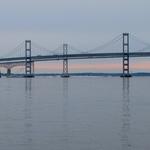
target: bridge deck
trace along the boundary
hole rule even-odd
[[[123,57],[123,53],[90,53],[92,54],[88,53],[84,54],[84,53],[82,54],[68,54],[67,56],[68,59],[89,59],[106,58],[121,58]],[[47,55],[43,56],[42,55],[38,56],[32,56],[32,61],[36,61],[34,62],[41,61],[49,61],[58,60],[62,60],[67,57],[65,56],[63,55]],[[21,63],[25,62],[25,57],[12,57],[10,58],[0,58],[0,64],[13,63]],[[150,57],[150,52],[131,52],[133,53],[129,53],[129,57]]]

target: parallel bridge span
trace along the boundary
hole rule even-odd
[[[36,62],[45,61],[51,61],[64,60],[67,56],[67,59],[73,60],[78,59],[96,59],[100,58],[98,59],[113,58],[121,58],[123,57],[123,53],[93,53],[89,54],[69,54],[65,56],[63,55],[54,55],[38,56],[33,56],[31,57],[32,63]],[[25,57],[14,57],[10,58],[1,58],[0,61],[0,67],[1,67],[7,68],[7,75],[9,76],[11,74],[11,70],[13,67],[20,66],[25,66],[26,62],[25,61]],[[150,52],[131,52],[133,53],[129,53],[129,57],[150,57]]]
[[[123,53],[92,53],[86,54],[82,53],[84,54],[69,54],[65,56],[63,55],[49,55],[41,56],[43,55],[39,56],[31,56],[32,61],[36,62],[41,61],[47,61],[62,60],[67,57],[67,59],[88,59],[105,58],[121,58],[123,57]],[[25,58],[27,57],[14,57],[10,58],[0,58],[0,64],[5,63],[5,64],[8,63],[21,63],[25,62]],[[150,52],[130,52],[129,55],[129,57],[150,57]]]

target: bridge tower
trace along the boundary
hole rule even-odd
[[[122,73],[121,77],[131,77],[131,76],[129,72],[129,33],[123,33],[123,75]]]
[[[68,44],[63,44],[63,57],[64,55],[63,64],[63,72],[61,76],[61,77],[66,78],[70,77],[69,76],[68,71],[68,56],[67,58],[68,52]]]
[[[11,76],[11,68],[7,68],[7,77]]]
[[[33,63],[31,59],[31,40],[26,40],[25,43],[25,77],[34,77],[33,67]]]

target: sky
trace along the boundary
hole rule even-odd
[[[111,39],[119,34],[124,32],[128,32],[133,34],[150,43],[150,21],[149,17],[150,11],[150,0],[0,0],[0,56],[10,51],[20,43],[26,39],[30,39],[49,49],[55,49],[56,47],[64,42],[72,44],[81,49],[91,49],[100,45]]]

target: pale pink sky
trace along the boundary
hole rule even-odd
[[[118,72],[122,71],[122,64],[116,63],[110,64],[112,63],[93,63],[89,64],[81,63],[77,63],[75,64],[71,63],[70,62],[69,67],[70,72],[95,72],[93,71],[98,72]],[[62,64],[60,63],[51,63],[47,64],[41,64],[35,65],[35,70],[47,71],[56,72],[61,72],[62,70]],[[150,61],[145,61],[137,63],[135,62],[131,62],[130,65],[130,70],[134,72],[135,71],[150,71]]]
[[[113,72],[122,72],[122,62],[118,63],[119,62],[114,62],[113,64],[110,62],[105,62],[107,63],[101,62],[92,62],[92,61],[88,63],[84,62],[81,62],[77,63],[69,62],[69,72]],[[62,71],[62,61],[57,62],[59,63],[55,62],[40,63],[36,63],[35,66],[35,72],[40,73],[61,73]],[[135,62],[130,62],[130,71],[133,72],[140,72],[144,71],[146,72],[150,72],[150,61],[146,60],[142,60],[142,61]],[[12,69],[12,72],[23,73],[24,71],[24,67],[16,67]],[[5,68],[1,68],[2,73],[3,72],[6,72],[6,70]]]

